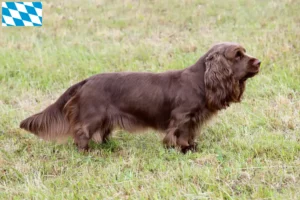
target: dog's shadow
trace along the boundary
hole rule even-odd
[[[120,150],[121,150],[120,144],[115,140],[112,139],[104,143],[102,143],[100,144],[93,141],[90,141],[89,146],[90,151],[99,150],[107,152],[116,152]]]

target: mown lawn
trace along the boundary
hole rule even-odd
[[[90,1],[53,0],[43,2],[43,26],[39,28],[17,28],[1,27],[0,35],[0,199],[300,199],[300,23],[300,3],[296,0],[253,1],[241,0],[206,0],[130,0],[118,1],[114,0]],[[194,63],[213,44],[223,41],[233,41],[241,43],[249,53],[261,59],[262,65],[261,74],[248,82],[243,102],[232,106],[218,115],[198,136],[199,148],[197,152],[184,155],[175,151],[166,151],[161,144],[161,136],[151,131],[141,134],[131,134],[120,131],[116,131],[111,142],[105,145],[93,145],[93,151],[86,154],[79,153],[70,141],[62,145],[43,141],[19,129],[18,124],[24,118],[39,111],[52,102],[70,85],[96,73],[124,71],[143,71],[160,72],[171,69],[181,69]]]

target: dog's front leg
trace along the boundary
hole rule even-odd
[[[167,131],[167,133],[163,141],[164,145],[169,148],[171,147],[172,148],[176,147],[180,148],[183,153],[185,153],[190,150],[195,151],[197,146],[194,140],[195,138],[195,133],[194,128],[195,126],[193,121],[186,112],[175,112],[175,114],[173,114],[173,118],[170,122],[169,127]]]
[[[179,128],[177,134],[176,133],[177,140],[177,144],[180,148],[182,153],[186,153],[189,151],[196,151],[197,147],[197,143],[193,140],[195,140],[194,128],[190,127],[192,126],[191,123],[188,123],[184,125],[185,126]]]

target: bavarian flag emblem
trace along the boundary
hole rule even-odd
[[[2,26],[42,26],[42,3],[40,2],[2,2]]]

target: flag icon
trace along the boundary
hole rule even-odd
[[[42,3],[40,2],[2,2],[2,26],[42,26]]]

